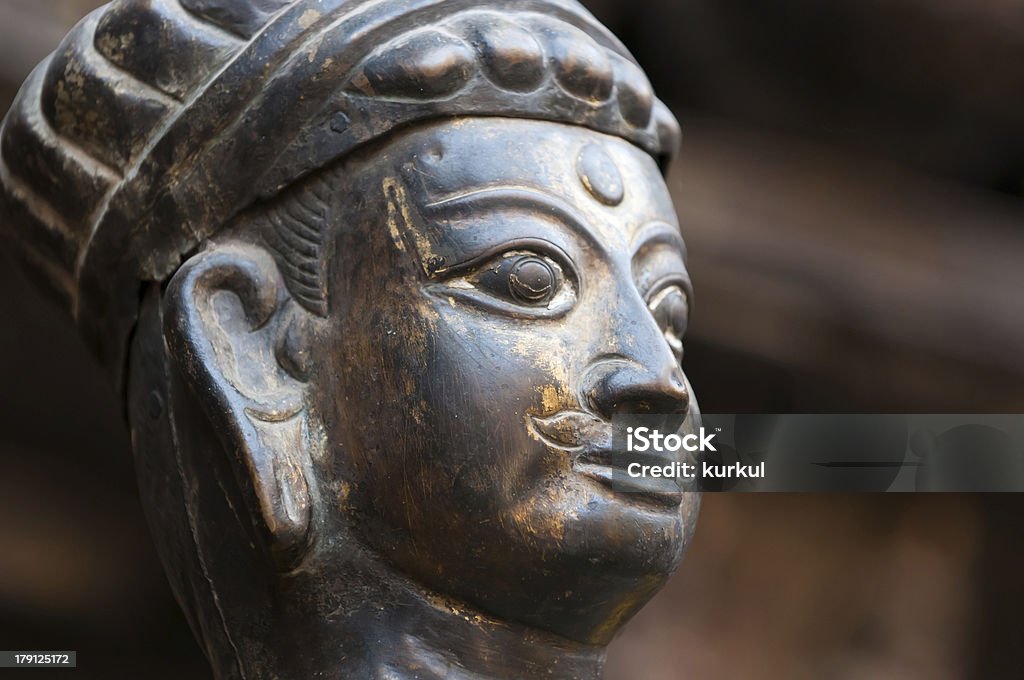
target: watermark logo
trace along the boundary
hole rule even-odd
[[[667,452],[676,453],[680,451],[694,452],[717,451],[712,442],[716,434],[707,432],[704,427],[700,427],[699,432],[686,434],[670,433],[666,435],[655,429],[647,427],[635,427],[629,426],[627,430],[627,450],[631,452],[646,452],[651,450],[659,452]]]
[[[920,491],[975,492],[1024,491],[1024,415],[992,414],[779,414],[718,414],[697,416],[626,414],[613,418],[613,490],[624,492],[646,492],[667,487],[663,480],[672,480],[678,490],[840,492]]]
[[[703,424],[694,417],[688,417],[681,421],[679,416],[643,414],[618,417],[613,420],[614,457],[613,466],[613,490],[618,492],[651,494],[668,488],[677,493],[684,491],[720,490],[745,480],[763,479],[766,472],[765,461],[744,461],[730,455],[731,450],[721,445],[722,428]]]

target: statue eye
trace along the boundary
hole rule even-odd
[[[550,244],[538,243],[535,249],[524,244],[514,250],[496,251],[500,254],[481,257],[454,270],[442,282],[430,285],[430,290],[449,299],[463,301],[497,314],[522,318],[553,318],[563,315],[573,307],[577,299],[578,279],[570,259]]]
[[[683,350],[683,338],[687,329],[689,317],[689,306],[687,294],[680,285],[670,285],[660,289],[649,299],[648,306],[652,314],[664,333],[666,340],[676,355],[681,357]]]
[[[549,258],[533,253],[507,253],[488,264],[470,279],[478,288],[498,297],[526,306],[546,306],[555,296],[561,284],[560,266]]]

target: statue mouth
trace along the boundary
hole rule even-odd
[[[531,432],[548,447],[564,452],[569,456],[573,470],[615,493],[616,498],[628,502],[665,508],[677,508],[681,503],[684,489],[676,478],[629,475],[626,468],[631,458],[615,447],[612,423],[587,412],[565,410],[546,417],[528,415]],[[667,452],[650,461],[657,465],[672,466],[683,462],[678,456]]]

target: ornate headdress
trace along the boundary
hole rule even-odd
[[[455,116],[508,116],[573,123],[625,138],[664,162],[676,150],[678,127],[624,47],[574,0],[117,0],[85,18],[27,80],[6,119],[0,141],[3,220],[17,254],[73,314],[91,348],[119,381],[143,283],[165,281],[188,253],[246,207],[394,129],[417,121]]]

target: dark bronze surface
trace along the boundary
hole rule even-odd
[[[570,1],[149,0],[108,4],[82,22],[27,82],[6,120],[2,139],[4,224],[26,268],[65,304],[125,399],[144,507],[173,588],[219,678],[596,678],[602,673],[605,645],[673,573],[692,534],[700,497],[681,493],[654,498],[611,493],[609,419],[623,412],[697,413],[681,363],[691,292],[682,240],[662,172],[679,139],[677,126],[625,49],[579,5]]]

